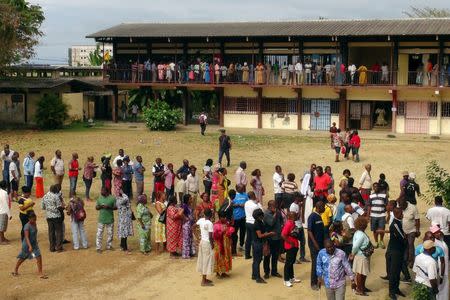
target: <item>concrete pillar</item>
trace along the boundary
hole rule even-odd
[[[347,127],[347,102],[347,90],[345,89],[340,89],[339,92],[339,128],[344,129]]]
[[[442,99],[441,95],[438,95],[437,100],[437,131],[438,135],[441,135],[441,131],[442,113]]]
[[[297,100],[296,104],[298,120],[297,124],[297,128],[298,130],[302,130],[302,89],[300,88],[296,88],[295,90],[297,94]]]
[[[224,99],[224,91],[223,87],[218,87],[214,90],[216,90],[217,96],[219,100],[219,125],[220,127],[224,127],[224,106],[225,108]]]
[[[392,90],[392,133],[396,133],[396,121],[398,104],[397,97],[397,90]]]
[[[258,124],[258,128],[262,128],[262,88],[257,88],[257,106]]]
[[[118,122],[118,112],[119,108],[118,101],[119,103],[118,97],[119,99],[118,90],[117,86],[113,86],[115,87],[112,87],[113,93],[112,114],[112,121],[116,123]]]

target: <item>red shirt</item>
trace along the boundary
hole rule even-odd
[[[314,179],[314,193],[316,196],[320,196],[322,195],[325,197],[329,196],[328,195],[328,188],[329,186],[332,182],[331,177],[327,174],[325,173],[321,176],[315,176]],[[317,191],[317,190],[321,190],[322,191]]]
[[[289,241],[293,243],[295,248],[297,248],[299,247],[299,243],[298,239],[291,236],[290,235],[290,234],[295,227],[295,225],[294,221],[290,220],[287,220],[282,230],[282,236],[286,236],[288,241],[284,241],[284,247],[287,251],[288,250],[292,248],[292,246],[290,243],[286,242]]]
[[[69,165],[69,169],[68,173],[69,177],[78,177],[78,173],[79,173],[78,169],[79,167],[78,160],[71,160],[70,164]],[[75,170],[70,170],[73,169]]]
[[[356,148],[360,148],[361,141],[359,135],[353,135],[349,142],[351,146]]]

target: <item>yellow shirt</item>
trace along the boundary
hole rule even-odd
[[[23,214],[27,214],[29,210],[30,211],[33,211],[33,206],[28,207],[26,210],[21,210],[22,207],[30,205],[32,203],[33,203],[32,199],[28,198],[26,198],[20,197],[18,201],[19,205],[20,213]]]
[[[325,227],[328,227],[330,225],[333,215],[332,209],[326,204],[325,206],[325,210],[321,215],[322,220]]]

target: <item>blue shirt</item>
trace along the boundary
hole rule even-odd
[[[24,170],[24,175],[34,175],[34,169],[35,161],[28,155],[27,155],[24,160],[23,164]]]
[[[324,248],[324,241],[325,237],[324,230],[324,226],[323,221],[321,215],[316,212],[312,212],[308,218],[307,223],[308,227],[308,231],[311,231],[315,239],[318,244],[320,249]],[[307,243],[311,246],[313,245],[309,238]]]
[[[334,220],[335,221],[342,221],[342,217],[345,213],[345,204],[342,200],[338,205],[336,210],[336,214]]]
[[[352,279],[355,278],[349,263],[344,251],[336,248],[334,254],[330,255],[327,253],[326,249],[321,249],[318,254],[316,266],[316,273],[318,277],[322,277],[326,288],[337,289],[344,285],[346,281],[346,275]]]
[[[132,180],[133,169],[132,166],[128,165],[123,165],[122,168],[123,175],[122,176],[122,180],[124,180],[128,181]]]
[[[143,167],[143,165],[141,163],[137,162],[135,162],[133,166],[134,176],[135,174],[135,180],[138,181],[143,181],[144,179],[144,174],[137,171]]]
[[[239,220],[245,218],[245,212],[244,207],[238,207],[234,206],[235,205],[244,205],[246,201],[250,200],[249,199],[247,194],[245,193],[237,193],[235,198],[232,202],[233,205],[234,207],[233,212],[233,216],[234,220]]]
[[[444,252],[442,248],[438,246],[435,246],[435,251],[432,255],[432,257],[436,260],[438,260],[438,258],[443,257],[445,258],[445,256]],[[423,253],[424,251],[423,244],[419,244],[415,249],[415,256],[416,256]]]

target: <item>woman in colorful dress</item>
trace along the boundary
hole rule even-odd
[[[220,168],[217,173],[218,173],[219,178],[218,185],[218,199],[217,203],[214,203],[215,207],[217,212],[219,207],[221,207],[225,200],[228,196],[228,191],[229,181],[226,176],[227,174],[227,169],[225,168]]]
[[[184,216],[182,228],[182,259],[188,259],[196,253],[195,248],[193,237],[193,233],[194,215],[192,207],[191,209],[192,201],[192,196],[186,193],[183,197],[183,203],[181,206]]]
[[[131,203],[129,198],[123,191],[119,191],[120,195],[116,197],[116,205],[118,209],[118,236],[120,240],[120,244],[121,250],[127,253],[127,254],[131,254],[131,252],[128,248],[127,241],[128,236],[133,236],[133,231],[132,216]]]
[[[117,167],[114,168],[112,173],[113,173],[112,187],[113,195],[117,197],[118,196],[120,196],[120,192],[122,191],[122,180],[123,174],[122,167],[123,163],[120,159],[116,161]]]
[[[137,201],[136,214],[136,218],[139,224],[138,229],[140,248],[141,254],[148,255],[151,250],[151,239],[150,241],[151,233],[151,224],[153,215],[152,214],[147,206],[147,197],[144,193],[138,196]]]
[[[41,155],[37,160],[35,164],[34,174],[34,178],[36,183],[36,198],[42,198],[44,195],[44,190],[43,175],[44,165],[45,158]]]
[[[165,199],[166,201],[166,196],[164,192],[157,192],[156,195],[156,200],[155,207],[156,211],[155,224],[155,240],[157,253],[164,251],[164,246],[166,242],[166,227],[165,223],[158,222],[162,213],[166,210]],[[160,249],[161,246],[161,251]]]
[[[218,188],[220,176],[218,172],[219,168],[220,168],[220,164],[216,164],[213,169],[212,174],[212,180],[210,198],[212,204],[213,202],[213,204],[217,201],[218,197]]]
[[[97,167],[94,162],[94,158],[95,157],[92,156],[88,157],[86,162],[84,166],[83,179],[83,180],[85,184],[85,200],[88,201],[93,201],[90,197],[90,191],[92,184],[94,176],[95,168],[97,168]]]
[[[229,224],[227,220],[225,211],[219,211],[219,220],[215,223],[213,228],[214,248],[214,271],[218,277],[224,278],[230,276],[226,274],[232,270],[232,241],[231,237],[235,229]]]
[[[170,163],[165,167],[163,176],[164,178],[164,182],[166,194],[166,198],[170,197],[170,196],[174,195],[174,183],[176,175],[175,174],[173,170],[173,165],[174,164]]]
[[[210,83],[211,81],[210,71],[210,67],[208,63],[205,64],[205,68],[204,79],[205,83]]]
[[[101,167],[102,175],[101,173],[102,188],[105,188],[110,194],[111,192],[112,172],[112,168],[110,163],[111,155],[112,154],[105,154],[101,159],[101,163],[102,163]]]
[[[166,223],[167,239],[167,249],[171,257],[175,257],[178,256],[177,250],[182,249],[182,224],[184,215],[184,211],[176,206],[177,200],[175,196],[170,196],[167,211]]]
[[[261,177],[261,173],[260,169],[255,169],[251,174],[253,177],[250,183],[256,196],[256,198],[261,205],[263,205],[263,197],[265,193],[264,191],[264,187],[262,185]]]

